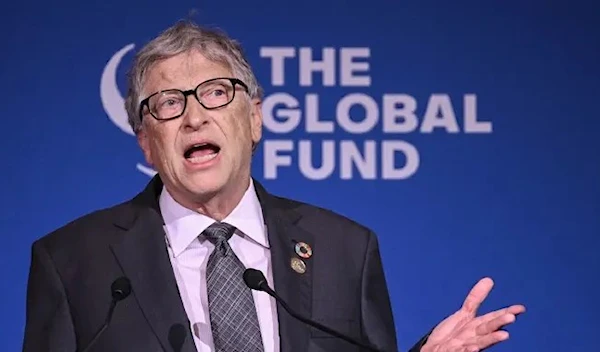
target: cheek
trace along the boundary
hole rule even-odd
[[[234,138],[234,142],[237,146],[238,150],[243,151],[248,147],[249,147],[252,142],[252,133],[250,123],[241,121],[237,123]]]
[[[246,111],[242,111],[238,116],[238,118],[234,120],[236,124],[236,131],[238,142],[246,141],[251,140],[253,132],[252,133],[251,115]]]
[[[170,155],[171,159],[174,155],[173,144],[173,139],[164,131],[160,131],[155,133],[152,139],[151,148],[152,155],[155,162],[160,162],[164,163],[168,160]]]

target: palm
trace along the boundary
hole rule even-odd
[[[475,285],[466,298],[461,308],[438,324],[431,333],[422,351],[427,352],[478,352],[508,338],[508,333],[499,329],[515,321],[517,315],[523,313],[526,309],[521,305],[515,305],[476,317],[477,311],[493,287],[493,281],[488,278],[484,278]]]

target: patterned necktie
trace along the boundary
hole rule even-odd
[[[243,280],[244,265],[237,257],[227,242],[235,231],[235,227],[226,223],[214,223],[203,232],[204,236],[216,246],[207,263],[207,287],[209,307],[209,313],[216,352],[263,352],[263,347],[259,324],[251,290],[245,284]]]

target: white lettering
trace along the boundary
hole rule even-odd
[[[414,131],[418,126],[418,120],[415,113],[417,105],[416,100],[414,97],[404,94],[386,94],[383,98],[383,131],[386,133],[406,133]]]
[[[276,133],[288,133],[294,130],[298,125],[300,123],[301,113],[297,99],[289,94],[285,93],[275,93],[265,98],[262,104],[263,119],[263,123],[266,128]],[[286,107],[284,108],[275,109],[278,104],[282,104]],[[274,117],[276,116],[285,120],[279,121]]]
[[[449,96],[445,94],[435,94],[430,96],[421,126],[421,133],[431,133],[436,127],[445,128],[448,133],[458,133],[459,129]],[[437,117],[439,112],[441,116]]]
[[[285,82],[285,67],[284,62],[286,58],[291,58],[295,57],[295,48],[291,47],[260,47],[260,56],[263,58],[271,58],[271,85],[276,86],[283,86]]]
[[[363,134],[372,131],[381,122],[381,129],[383,133],[407,133],[419,131],[423,133],[432,133],[436,128],[442,129],[448,133],[459,133],[460,129],[452,103],[449,96],[444,94],[430,95],[422,120],[417,115],[417,102],[414,97],[404,94],[384,94],[381,103],[381,112],[379,103],[371,96],[361,93],[352,93],[344,96],[336,103],[334,116],[322,112],[320,96],[314,93],[306,94],[301,101],[288,93],[275,93],[266,97],[263,103],[263,119],[265,128],[275,133],[290,133],[299,127],[302,121],[305,126],[305,133],[333,133],[339,128],[350,134]],[[476,103],[475,96],[464,96],[464,117],[465,133],[489,133],[492,129],[491,122],[477,121]]]
[[[313,133],[330,133],[334,132],[334,125],[333,121],[319,121],[319,96],[316,94],[307,94],[306,99],[306,132]]]
[[[312,77],[314,72],[321,72],[323,77],[323,86],[334,86],[336,81],[335,76],[335,48],[323,48],[322,53],[322,61],[312,60],[312,48],[300,48],[299,52],[300,60],[300,73],[300,86],[312,86],[313,82]]]
[[[336,114],[339,125],[348,132],[357,134],[360,133],[365,133],[374,128],[378,121],[379,110],[377,104],[372,97],[365,94],[357,93],[347,95],[338,102]],[[350,109],[355,105],[360,105],[364,108],[365,116],[361,122],[356,122],[351,119],[350,114]]]
[[[355,166],[363,179],[376,179],[376,148],[375,141],[364,141],[364,157],[360,152],[354,141],[340,141],[340,179],[353,179],[353,165]]]
[[[292,157],[289,155],[280,155],[279,152],[291,152],[294,148],[293,141],[289,140],[268,140],[263,143],[264,153],[263,171],[265,179],[276,179],[278,174],[277,172],[278,166],[291,166],[292,162]]]
[[[487,121],[481,122],[477,121],[476,102],[477,97],[473,94],[468,94],[464,96],[464,129],[466,133],[492,133],[492,126],[491,122]]]
[[[388,140],[382,142],[382,179],[406,179],[412,176],[418,169],[420,161],[417,149],[411,144],[407,142],[398,140],[394,141],[386,141]],[[403,167],[396,168],[396,152],[402,152],[404,155],[406,160]]]
[[[335,146],[333,141],[323,141],[321,153],[322,158],[320,167],[313,167],[312,158],[312,145],[311,141],[304,140],[299,142],[299,166],[301,173],[309,179],[316,180],[321,180],[331,176],[335,168]]]
[[[280,168],[287,167],[297,167],[304,178],[312,180],[324,180],[333,176],[337,168],[340,179],[347,180],[357,178],[367,180],[377,179],[378,167],[381,171],[380,179],[389,180],[397,180],[406,179],[414,175],[419,167],[420,161],[417,149],[410,143],[399,140],[386,140],[379,142],[375,140],[364,141],[361,147],[358,141],[346,140],[341,141],[329,140],[318,141],[308,140],[301,140],[297,142],[290,140],[269,140],[264,142],[264,179],[277,179]]]
[[[367,87],[371,85],[371,77],[368,75],[358,75],[357,72],[369,72],[369,62],[355,62],[354,59],[359,58],[370,58],[370,48],[366,48],[341,48],[340,53],[340,82],[341,86],[346,86],[351,87],[362,86]]]

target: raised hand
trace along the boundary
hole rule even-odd
[[[421,348],[421,352],[478,352],[505,340],[509,338],[508,332],[500,329],[514,322],[517,316],[525,311],[525,307],[521,305],[515,305],[488,313],[477,318],[477,311],[493,287],[494,283],[491,278],[483,278],[472,288],[460,309],[437,325],[431,333],[425,345]]]

